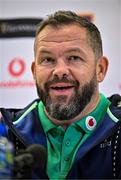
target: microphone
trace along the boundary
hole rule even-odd
[[[46,148],[45,148],[42,146],[38,144],[34,144],[29,147],[23,152],[21,153],[23,154],[17,155],[14,159],[14,164],[13,173],[13,177],[11,178],[16,179],[32,179],[32,171],[36,168],[40,168],[41,170],[45,170],[44,169],[46,165],[47,157],[47,153]]]

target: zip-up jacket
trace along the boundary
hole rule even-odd
[[[120,131],[121,125],[121,107],[114,106],[115,103],[112,103],[108,109],[103,119],[100,124],[97,128],[92,134],[81,146],[78,150],[75,159],[71,168],[66,178],[67,179],[106,179],[121,178],[121,135]],[[47,148],[46,136],[42,127],[41,122],[39,119],[37,104],[38,105],[39,100],[35,100],[25,108],[21,110],[22,109],[10,109],[0,108],[2,116],[1,120],[2,130],[0,133],[0,135],[6,137],[14,143],[15,150],[16,155],[20,149],[25,149],[29,146],[33,144],[39,144]],[[48,177],[45,170],[37,169],[33,170],[34,177],[38,179],[48,179]]]

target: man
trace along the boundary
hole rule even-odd
[[[8,136],[15,144],[16,150],[23,146],[25,148],[33,144],[41,144],[47,148],[47,155],[46,174],[40,170],[35,172],[38,178],[60,179],[103,178],[118,178],[120,174],[121,157],[119,149],[120,149],[120,145],[118,138],[120,139],[120,123],[119,118],[121,115],[121,110],[117,103],[121,99],[120,96],[113,96],[109,99],[99,92],[99,83],[104,80],[108,66],[108,59],[103,55],[102,44],[100,33],[96,26],[84,18],[79,16],[72,12],[68,11],[59,11],[50,16],[40,24],[36,33],[34,48],[35,55],[35,59],[32,65],[32,71],[35,81],[39,98],[22,110],[12,110],[1,109],[2,117],[2,123],[7,125],[4,135]],[[112,105],[111,100],[118,98],[116,102],[117,107]]]

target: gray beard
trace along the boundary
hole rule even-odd
[[[85,84],[79,91],[79,85],[77,85],[77,88],[75,88],[75,95],[69,100],[68,104],[63,102],[67,102],[66,101],[67,96],[61,95],[63,96],[59,96],[57,100],[58,100],[57,103],[53,102],[51,98],[48,93],[48,88],[46,84],[45,86],[45,88],[47,91],[45,92],[41,89],[37,83],[36,84],[38,95],[42,101],[44,105],[46,110],[50,116],[56,119],[61,120],[68,120],[72,119],[82,112],[83,110],[90,101],[92,97],[95,92],[96,86],[96,81],[95,74],[88,84]],[[80,83],[76,82],[76,84],[78,84]]]

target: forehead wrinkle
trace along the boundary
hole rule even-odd
[[[47,46],[47,48],[50,47],[51,47],[51,43],[56,43],[54,45],[55,47],[57,43],[58,46],[60,43],[60,46],[62,42],[62,47],[64,42],[65,44],[63,45],[66,45],[66,43],[71,42],[73,43],[71,44],[69,44],[68,47],[71,46],[77,46],[78,41],[81,41],[78,43],[83,44],[88,44],[89,45],[88,41],[87,40],[78,38],[65,40],[43,40],[39,38],[36,42],[36,48],[38,46],[42,47],[43,46],[44,47],[45,45],[45,50]],[[77,51],[77,48],[79,52],[80,48],[77,47],[75,48],[76,47],[72,47],[73,49]],[[50,44],[47,44],[48,42]],[[46,44],[44,44],[45,42]]]
[[[45,29],[44,29],[36,36],[34,46],[35,54],[36,52],[36,50],[37,46],[41,45],[42,41],[43,43],[50,42],[55,43],[70,42],[74,41],[81,40],[81,43],[88,42],[87,39],[87,31],[86,33],[85,28],[80,28],[79,26],[75,25],[70,25],[70,29],[69,26],[65,26],[61,28],[58,29],[58,31],[52,27],[45,27]]]
[[[65,53],[74,52],[81,52],[82,50],[80,48],[76,47],[69,47],[71,48],[67,47],[69,48],[64,51]],[[40,47],[39,51],[42,53],[51,53],[51,51],[50,50],[45,48],[46,47]]]
[[[38,45],[42,45],[40,44],[45,42],[46,43],[50,42],[48,43],[57,43],[57,44],[69,42],[80,41],[78,40],[82,41],[82,43],[86,42],[86,43],[88,42],[84,40],[86,39],[75,38],[71,39],[66,40],[68,39],[64,40],[44,40],[40,38],[37,40],[36,41],[36,48]],[[43,46],[45,45],[43,44],[42,44]],[[48,45],[47,43],[46,46]]]
[[[52,34],[48,33],[42,33],[44,34],[40,33],[36,38],[36,44],[38,44],[42,42],[48,42],[52,43],[50,42],[55,43],[57,43],[68,42],[80,40],[81,41],[88,42],[86,37],[85,36],[81,36],[80,38],[80,33],[78,32],[73,36],[71,36],[70,32],[69,34],[65,34],[65,31],[64,34],[58,35],[58,33],[55,34],[55,31],[53,35],[53,32]]]
[[[81,43],[83,46],[85,43],[89,45],[90,47],[88,40],[84,38],[86,37],[78,38],[72,37],[69,39],[67,38],[66,40],[65,38],[61,39],[56,39],[58,40],[51,38],[46,40],[46,37],[48,37],[45,35],[41,36],[40,38],[40,36],[36,38],[35,51],[35,57],[36,55],[36,49],[37,47],[39,51],[42,49],[46,51],[46,47],[48,52],[45,53],[51,53],[51,50],[50,51],[49,48],[51,49],[51,44],[52,42],[52,46],[54,42],[55,43],[54,46],[59,45],[61,46],[61,43],[65,43],[64,45],[67,45],[65,44],[69,42],[71,43],[72,41],[72,44],[70,44],[67,46],[67,50],[64,51],[67,52],[74,51],[78,52],[77,51],[81,53],[81,54],[85,54],[85,50],[84,50],[82,45],[82,49],[81,47]],[[79,45],[80,42],[80,47],[75,47]],[[71,48],[69,51],[68,48]],[[63,48],[63,44],[62,45]],[[83,53],[83,49],[84,51]]]
[[[62,40],[39,40],[42,42],[51,42],[54,43],[52,42],[57,43],[70,42],[72,41],[79,40],[79,37],[78,39],[76,38],[74,39]]]

